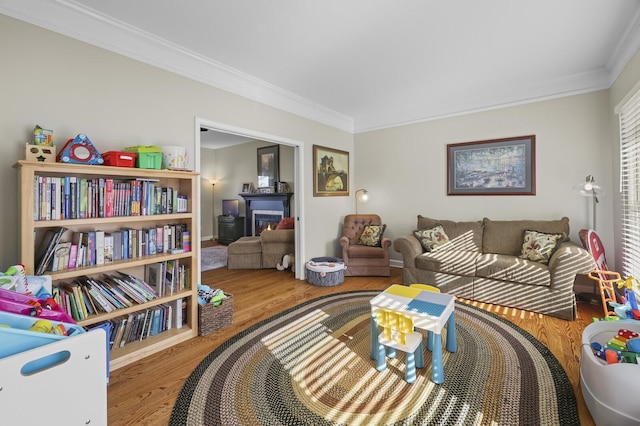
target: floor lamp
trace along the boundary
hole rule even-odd
[[[360,199],[364,202],[366,202],[368,199],[368,191],[365,189],[358,189],[355,194],[356,202],[356,214],[358,214],[358,207],[359,193],[363,192],[362,193],[362,195],[360,197]]]
[[[216,225],[215,204],[215,194],[214,196],[215,190],[215,179],[211,179],[209,180],[212,186],[212,218],[213,216],[212,223],[212,240],[215,240],[216,229]]]
[[[574,185],[573,189],[583,196],[588,197],[592,199],[592,228],[590,229],[596,230],[596,207],[599,202],[598,196],[604,194],[604,190],[600,186],[595,183],[595,179],[593,175],[589,175],[585,177],[585,181]]]

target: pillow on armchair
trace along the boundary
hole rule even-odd
[[[366,225],[363,230],[358,242],[359,245],[363,245],[377,247],[381,247],[381,242],[386,225],[385,224],[381,225]]]

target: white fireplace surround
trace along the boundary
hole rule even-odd
[[[262,215],[268,215],[277,216],[281,219],[280,220],[284,218],[284,215],[282,211],[276,210],[253,210],[252,213],[252,235],[256,237],[256,217]]]

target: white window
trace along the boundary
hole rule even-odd
[[[621,276],[626,277],[631,276],[640,277],[640,90],[638,90],[615,111],[619,114],[620,136],[620,176],[622,211],[622,267]]]

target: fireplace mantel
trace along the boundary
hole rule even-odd
[[[290,200],[294,193],[240,193],[239,195],[244,198],[246,206],[246,210],[245,214],[247,218],[245,222],[245,235],[250,236],[253,232],[251,220],[253,216],[253,210],[275,210],[283,212],[283,217],[290,217]]]

